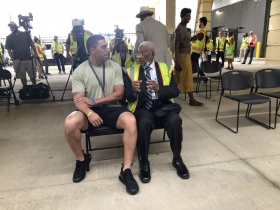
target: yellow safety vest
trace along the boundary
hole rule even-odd
[[[194,52],[200,54],[204,52],[205,47],[206,33],[206,29],[200,29],[197,33],[197,34],[202,33],[204,34],[204,36],[202,40],[198,40],[198,39],[193,43],[191,43],[191,52]]]
[[[207,43],[206,46],[208,51],[213,51],[214,48],[213,44],[213,40],[210,39]]]
[[[1,55],[3,52],[2,45],[0,41],[0,51]]]
[[[128,50],[132,50],[132,43],[130,42],[127,44]]]
[[[77,42],[75,41],[73,41],[72,30],[70,33],[70,49],[71,55],[74,55],[77,51]],[[88,53],[87,50],[86,43],[87,39],[91,36],[91,32],[87,30],[84,32],[84,44],[86,52]]]
[[[250,37],[246,37],[242,39],[242,43],[241,47],[247,47],[248,45],[247,46],[247,42],[249,38]]]
[[[232,37],[228,39],[228,43],[226,45],[226,51],[230,45],[231,44],[229,44],[231,39],[234,39],[233,35]],[[235,49],[235,39],[232,45],[233,49],[234,51]]]
[[[62,41],[58,42],[58,52],[56,52],[55,43],[55,42],[52,43],[52,47],[53,53],[63,54],[62,42],[60,42]]]
[[[46,51],[43,49],[45,45],[43,44],[41,44],[42,51],[44,52],[44,55],[46,55]]]
[[[42,52],[42,49],[40,45],[36,43],[35,44],[37,54],[42,62],[44,59],[43,55],[45,54],[41,54],[37,49],[38,46],[39,48]]]
[[[225,37],[222,37],[219,50],[220,52],[224,52],[224,47],[226,39]],[[217,49],[219,45],[219,38],[221,37],[217,37],[216,40],[216,51],[217,53]]]
[[[131,59],[132,58],[128,59],[125,63],[125,66],[128,68],[130,68],[134,66],[139,65],[139,62],[137,58],[133,63]]]
[[[116,53],[114,56],[113,55],[111,59],[113,60],[121,66],[121,58],[120,53]],[[126,53],[126,61],[127,61],[131,58],[130,54]]]
[[[173,70],[173,66],[170,66],[170,69],[168,69],[166,64],[164,63],[157,63],[159,64],[159,68],[161,73],[163,84],[163,86],[168,86],[170,85],[171,77]],[[127,69],[127,74],[131,80],[131,82],[136,81],[140,80],[139,79],[140,65],[137,65]],[[128,102],[128,109],[133,113],[135,110],[138,102],[138,98],[135,102]],[[171,102],[174,103],[174,100],[172,99],[167,99]]]

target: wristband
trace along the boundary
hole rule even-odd
[[[95,99],[92,99],[94,104],[95,107],[97,104]]]
[[[88,117],[95,111],[91,111],[91,112],[87,114],[87,118]]]

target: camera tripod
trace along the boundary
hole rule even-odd
[[[31,48],[30,54],[32,55],[32,49],[34,53],[35,56],[36,54],[36,60],[42,69],[42,72],[50,89],[51,94],[53,98],[53,101],[55,101],[55,98],[52,91],[50,86],[46,75],[44,71],[43,66],[41,63],[40,59],[38,55],[34,44],[31,38],[31,31],[27,30],[25,32],[27,36],[27,39],[29,48]],[[15,84],[20,68],[22,62],[22,58],[24,54],[24,52],[23,51],[21,58],[20,56],[20,60],[19,65],[17,70],[15,70],[16,72],[16,74],[14,78],[13,89],[14,89]],[[36,79],[34,69],[33,60],[33,56],[31,56],[31,60],[30,61],[32,65],[33,75],[34,80],[36,81]]]
[[[77,50],[75,54],[74,59],[71,66],[71,71],[70,69],[69,75],[64,89],[61,99],[62,101],[64,96],[69,80],[71,75],[74,70],[74,65],[76,64],[79,52],[82,51],[86,54],[84,50],[84,40],[78,40],[77,43],[78,47],[77,45]]]

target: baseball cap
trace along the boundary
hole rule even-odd
[[[7,25],[10,26],[16,26],[18,25],[14,22],[12,21]]]

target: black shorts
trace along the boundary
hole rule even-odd
[[[111,128],[112,129],[117,129],[116,126],[120,115],[125,112],[130,112],[127,108],[123,107],[90,107],[94,112],[98,114],[103,121],[103,125],[105,125]],[[88,130],[92,130],[94,127],[88,120]],[[85,114],[84,114],[85,116],[87,115]]]

